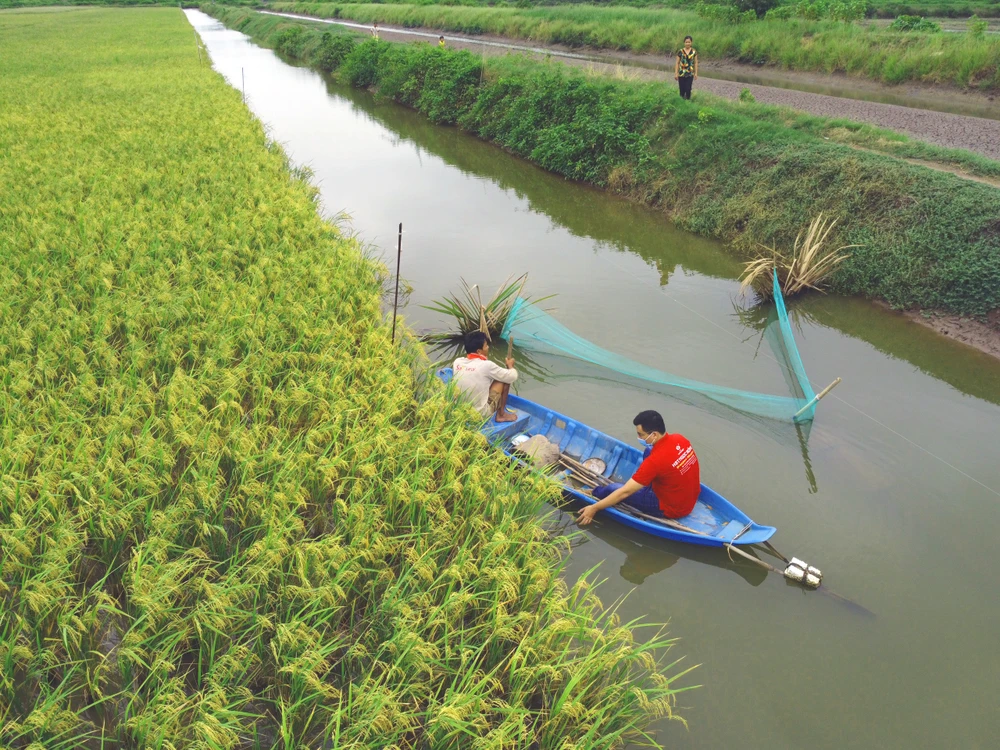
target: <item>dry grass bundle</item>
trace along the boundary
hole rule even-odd
[[[845,251],[860,245],[846,245],[833,250],[824,250],[824,245],[838,220],[825,219],[821,212],[810,224],[803,237],[802,231],[797,235],[790,258],[773,247],[763,247],[757,258],[746,263],[741,285],[741,293],[752,287],[759,296],[766,299],[772,297],[772,268],[777,269],[779,283],[785,296],[792,296],[809,289],[820,291],[825,282],[842,262],[850,256]]]

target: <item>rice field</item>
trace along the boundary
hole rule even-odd
[[[426,361],[413,339],[393,350],[381,307],[385,271],[319,215],[315,191],[210,65],[179,9],[84,9],[52,14],[5,12],[0,17],[5,50],[0,67],[0,238],[5,258],[0,274],[0,746],[15,748],[613,748],[641,738],[647,721],[672,714],[680,669],[664,665],[671,643],[657,626],[624,625],[593,593],[593,576],[569,586],[558,576],[564,552],[538,518],[553,486],[496,459],[470,422],[473,413],[420,376]]]

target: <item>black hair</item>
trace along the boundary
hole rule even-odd
[[[693,43],[693,37],[689,35],[687,36],[685,36],[683,41],[691,40]]]
[[[476,330],[466,334],[464,342],[465,349],[467,354],[477,352],[483,347],[487,340],[486,336],[482,331]]]
[[[638,426],[648,433],[652,432],[656,432],[666,435],[666,430],[663,418],[657,411],[651,410],[646,410],[639,413],[633,420],[633,425]]]

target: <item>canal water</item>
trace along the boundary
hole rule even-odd
[[[995,541],[1000,534],[1000,363],[864,301],[816,296],[792,305],[791,314],[803,361],[817,390],[839,376],[844,381],[820,406],[808,430],[642,389],[615,379],[614,373],[537,355],[518,384],[518,392],[617,436],[633,441],[632,417],[644,407],[661,410],[670,430],[686,434],[699,452],[704,480],[760,522],[777,526],[776,547],[823,568],[824,590],[809,592],[721,552],[652,540],[600,518],[577,538],[568,564],[571,578],[599,564],[603,600],[623,599],[621,617],[668,623],[682,665],[700,665],[680,683],[702,686],[677,696],[686,723],[663,721],[653,727],[659,741],[670,748],[987,748],[1000,736],[996,693],[1000,662]],[[214,66],[236,88],[297,164],[312,168],[327,212],[348,211],[353,229],[389,262],[395,260],[396,224],[404,223],[402,272],[413,288],[403,315],[413,330],[438,329],[447,321],[420,306],[458,289],[462,278],[491,293],[511,274],[528,273],[531,296],[555,295],[545,304],[561,322],[596,344],[677,375],[741,389],[789,395],[781,370],[761,332],[761,316],[741,311],[737,263],[716,243],[677,230],[657,214],[552,175],[453,129],[431,125],[417,113],[338,85],[310,69],[292,66],[196,10],[186,15],[206,44]],[[554,521],[575,532],[571,517],[557,512]]]

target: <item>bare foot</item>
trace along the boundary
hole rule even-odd
[[[498,423],[503,423],[512,422],[517,420],[517,414],[513,412],[507,411],[502,414],[498,413],[495,417],[495,421]]]

